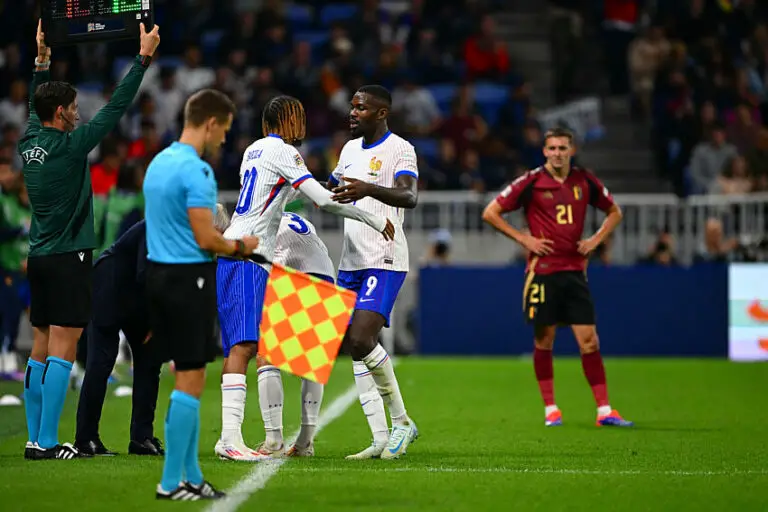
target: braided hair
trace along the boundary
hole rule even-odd
[[[304,139],[306,135],[306,115],[302,103],[297,99],[290,96],[282,95],[273,98],[268,102],[264,108],[262,116],[262,129],[264,137],[271,133],[281,136],[288,143],[293,143],[298,142]]]

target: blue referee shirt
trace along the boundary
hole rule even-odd
[[[200,157],[192,146],[176,142],[159,153],[149,165],[143,184],[147,238],[148,257],[149,261],[165,264],[185,264],[209,262],[213,260],[213,255],[201,249],[195,240],[187,212],[187,208],[209,208],[215,213],[217,194],[217,184],[211,166]]]

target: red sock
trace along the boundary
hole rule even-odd
[[[581,359],[584,372],[587,380],[590,385],[598,407],[602,406],[609,405],[605,372],[602,358],[600,352],[598,351],[588,354],[582,354]]]
[[[550,406],[555,405],[554,395],[553,374],[553,358],[551,350],[543,350],[535,347],[533,356],[535,373],[543,400],[546,406]]]

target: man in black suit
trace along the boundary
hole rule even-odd
[[[113,369],[119,350],[119,331],[123,331],[131,347],[133,358],[133,387],[129,453],[139,455],[164,455],[160,442],[153,434],[153,425],[158,392],[160,371],[164,358],[151,339],[144,285],[147,259],[145,221],[140,221],[124,233],[111,247],[104,251],[94,264],[93,283],[93,309],[91,321],[83,335],[87,344],[85,374],[79,397],[75,446],[84,455],[116,455],[104,446],[99,437],[99,424],[109,377]]]

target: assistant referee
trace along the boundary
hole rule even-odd
[[[29,437],[24,457],[34,459],[72,459],[80,454],[69,444],[59,445],[58,428],[78,339],[91,316],[92,251],[96,245],[95,241],[91,179],[87,156],[116,125],[134,98],[159,41],[158,26],[147,34],[140,23],[140,51],[131,70],[115,90],[110,100],[89,123],[76,127],[79,116],[75,88],[68,83],[49,80],[50,53],[39,22],[37,33],[37,59],[30,97],[28,126],[18,148],[23,160],[23,172],[32,211],[28,273],[31,296],[30,319],[34,329],[33,349],[26,371],[24,396]]]
[[[200,157],[204,154],[216,156],[232,124],[235,107],[227,95],[206,88],[189,97],[184,109],[184,126],[180,139],[155,157],[149,166],[143,184],[148,253],[147,287],[151,330],[156,341],[164,344],[176,368],[176,381],[165,423],[166,450],[162,479],[156,490],[157,499],[180,500],[220,499],[225,495],[203,479],[198,459],[200,424],[200,399],[205,383],[205,365],[214,359],[217,347],[215,332],[217,309],[215,254],[246,257],[258,247],[258,238],[247,236],[240,240],[226,240],[214,226],[217,195],[217,184],[211,166]]]

